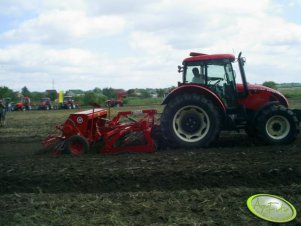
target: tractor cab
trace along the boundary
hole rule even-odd
[[[236,107],[237,97],[238,97],[236,87],[235,77],[235,73],[233,69],[232,64],[235,60],[234,55],[228,54],[220,54],[210,55],[199,53],[190,53],[190,57],[183,60],[183,67],[179,66],[179,72],[183,72],[183,82],[178,85],[195,85],[202,86],[206,89],[208,89],[215,93],[224,103],[228,108]]]

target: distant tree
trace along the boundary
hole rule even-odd
[[[157,89],[156,92],[159,98],[160,97],[164,97],[165,93],[165,89]]]
[[[5,86],[1,86],[3,87],[0,87],[0,99],[4,98],[8,98],[8,97],[12,99],[15,99],[15,95],[14,91]]]
[[[135,89],[129,89],[127,92],[128,95],[131,96],[135,96]]]
[[[27,87],[25,86],[24,86],[21,91],[21,93],[24,97],[25,96],[31,97],[31,93]]]
[[[106,103],[107,97],[105,95],[101,94],[99,94],[98,96],[98,100],[97,104],[98,102],[101,106],[105,106],[105,101]]]
[[[39,102],[42,97],[44,97],[44,93],[42,92],[32,92],[31,91],[30,96],[33,102]],[[27,94],[26,96],[28,96]]]
[[[104,95],[109,99],[117,98],[116,97],[116,91],[112,88],[104,88],[102,91],[103,95]]]
[[[262,85],[270,88],[275,89],[277,88],[277,83],[276,83],[273,81],[265,81]]]
[[[93,89],[94,94],[95,93],[102,93],[102,90],[100,88],[96,87]]]
[[[82,106],[83,102],[82,100],[84,96],[85,95],[81,96],[73,96],[74,100],[76,103],[80,103]]]
[[[140,90],[141,94],[141,97],[144,98],[150,98],[151,96],[150,92],[144,89],[142,89]]]
[[[85,93],[83,97],[83,104],[85,105],[89,105],[91,103],[98,102],[97,97],[97,95],[92,91],[89,91],[85,92]]]
[[[103,106],[105,105],[105,100],[106,102],[107,98],[105,95],[101,94],[98,93],[98,94],[92,91],[89,91],[85,92],[84,96],[82,96],[80,97],[80,101],[82,105],[86,105],[86,106],[91,104],[92,103],[97,103]]]

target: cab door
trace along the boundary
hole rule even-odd
[[[237,103],[236,87],[235,82],[235,78],[233,70],[232,65],[230,62],[226,63],[220,62],[216,62],[212,63],[208,63],[206,69],[206,83],[208,87],[220,97],[228,108],[232,108],[236,107]]]

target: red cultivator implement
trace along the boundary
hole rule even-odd
[[[91,147],[97,147],[96,151],[104,154],[124,152],[154,152],[156,148],[155,141],[154,139],[159,127],[155,123],[156,110],[144,110],[120,112],[111,121],[107,117],[107,110],[99,108],[93,109],[91,110],[83,111],[71,114],[64,124],[55,127],[63,133],[59,136],[51,135],[46,138],[43,142],[45,149],[51,151],[55,155],[59,155],[63,153],[70,153],[74,155],[80,155],[87,152],[93,148]],[[138,118],[133,118],[130,116],[138,116]]]

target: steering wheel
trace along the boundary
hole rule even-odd
[[[209,85],[212,85],[214,87],[221,81],[225,80],[224,79],[220,77],[208,77],[208,81],[210,84],[211,81],[216,83],[212,84]]]

